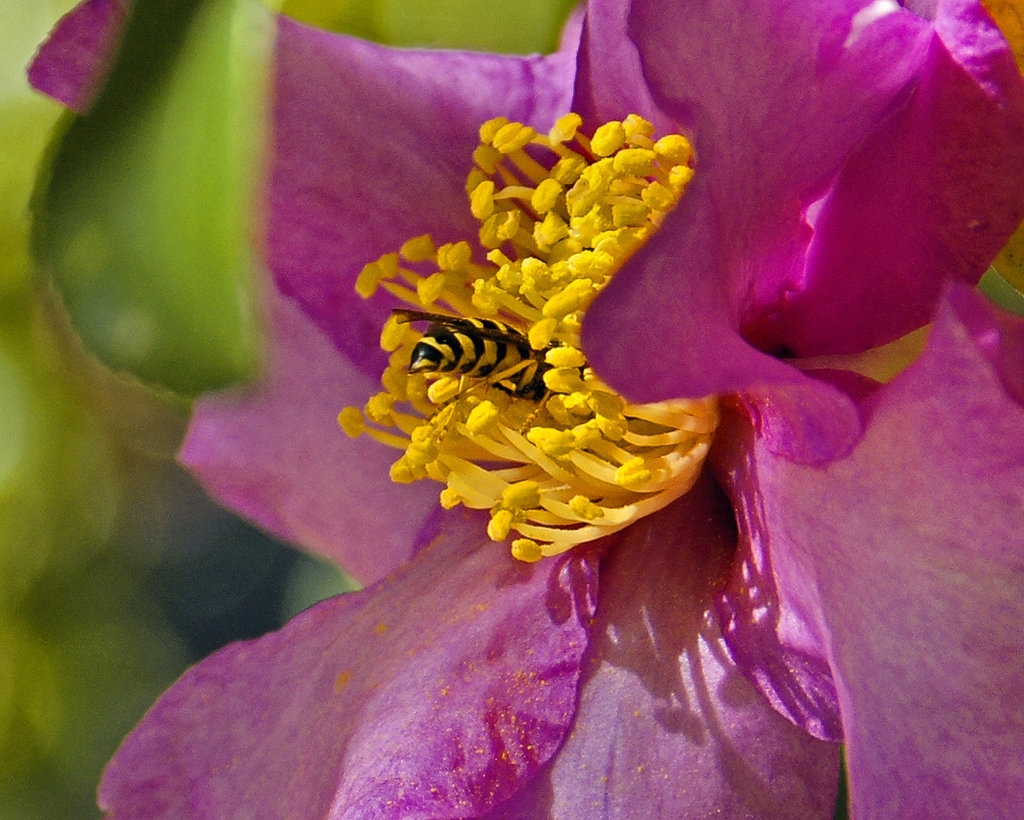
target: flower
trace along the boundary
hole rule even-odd
[[[854,816],[1010,816],[1021,809],[1022,649],[1016,627],[1024,599],[1024,324],[991,308],[970,289],[1022,216],[1024,90],[1006,45],[977,3],[711,2],[592,0],[579,36],[549,58],[393,51],[280,21],[267,250],[278,290],[269,305],[277,357],[257,390],[209,397],[198,406],[181,456],[220,499],[278,533],[337,558],[372,586],[307,610],[276,634],[225,649],[190,670],[154,707],[113,758],[100,789],[100,804],[115,816],[492,817],[694,816],[829,817],[835,795],[839,740],[845,741]],[[377,347],[378,329],[394,304],[383,293],[364,303],[352,291],[361,266],[424,232],[445,243],[475,235],[462,185],[478,126],[496,115],[546,128],[571,109],[591,128],[637,111],[663,133],[686,132],[698,157],[694,177],[677,207],[596,298],[583,321],[583,352],[600,377],[636,402],[719,395],[724,410],[709,465],[691,492],[610,537],[528,565],[488,541],[480,514],[438,510],[431,487],[387,484],[388,454],[369,440],[338,437],[334,414],[372,394],[386,362]],[[923,355],[890,382],[878,384],[857,355],[935,320]],[[66,80],[79,52],[42,50],[39,62]]]

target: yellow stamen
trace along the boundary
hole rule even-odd
[[[567,114],[546,135],[502,118],[484,123],[466,188],[471,211],[479,223],[480,264],[469,241],[436,246],[428,234],[410,239],[395,252],[365,266],[355,287],[366,298],[381,287],[438,322],[488,316],[508,330],[474,330],[474,324],[450,327],[480,343],[450,352],[465,369],[407,371],[413,349],[424,339],[417,315],[392,316],[383,326],[380,346],[392,355],[381,380],[384,391],[368,400],[364,411],[345,407],[338,420],[349,436],[365,434],[404,451],[390,472],[394,481],[405,482],[428,478],[445,484],[439,498],[446,510],[459,504],[490,512],[489,537],[502,542],[512,534],[511,553],[522,561],[536,561],[619,530],[686,493],[696,482],[719,420],[715,398],[634,405],[613,392],[590,369],[578,341],[584,311],[627,256],[654,232],[678,201],[693,174],[691,144],[680,134],[653,139],[653,125],[636,115],[600,126],[589,139],[577,114]],[[474,375],[479,355],[494,355],[488,376]],[[478,353],[490,341],[503,347],[505,353]]]

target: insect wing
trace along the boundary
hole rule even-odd
[[[401,322],[406,323],[417,321],[430,321],[439,323],[443,323],[451,321],[459,321],[456,317],[452,317],[443,314],[397,308],[392,310],[392,314]]]
[[[434,313],[404,309],[395,309],[391,312],[403,322],[426,321],[467,335],[510,344],[530,352],[529,342],[525,334],[496,320],[463,318]]]

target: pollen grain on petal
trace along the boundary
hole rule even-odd
[[[488,535],[497,542],[511,539],[512,555],[529,563],[614,532],[685,494],[697,480],[719,420],[715,397],[634,405],[608,388],[592,371],[580,347],[580,326],[591,301],[635,248],[652,235],[679,200],[694,173],[692,147],[683,135],[655,136],[652,123],[636,115],[602,125],[588,135],[578,114],[567,114],[546,134],[500,117],[483,124],[466,187],[470,210],[481,226],[476,239],[437,246],[429,235],[413,237],[396,252],[366,265],[356,284],[364,298],[384,289],[407,305],[385,321],[380,342],[391,358],[380,380],[384,389],[361,409],[345,407],[338,420],[349,435],[365,434],[403,451],[390,472],[395,482],[428,479],[444,484],[439,500],[446,510],[458,505],[489,511]]]

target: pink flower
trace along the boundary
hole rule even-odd
[[[189,671],[152,709],[110,762],[99,803],[116,817],[807,817],[832,815],[840,741],[846,744],[854,816],[1011,816],[1024,810],[1024,769],[1016,763],[1024,736],[1024,656],[1017,626],[1024,615],[1024,329],[970,290],[1021,218],[1024,183],[1024,88],[1004,41],[977,2],[676,2],[592,0],[579,38],[545,59],[391,50],[279,21],[267,254],[278,290],[271,303],[274,361],[260,386],[200,401],[181,456],[218,498],[278,534],[337,559],[370,587],[311,608],[274,635],[226,648]],[[475,235],[462,186],[480,122],[499,115],[545,128],[572,109],[590,126],[634,112],[691,137],[699,162],[691,187],[659,231],[621,268],[587,313],[582,341],[589,361],[609,383],[636,400],[720,394],[725,411],[708,470],[692,492],[614,536],[528,566],[488,542],[481,515],[437,510],[434,487],[390,485],[385,448],[338,434],[336,412],[369,396],[385,363],[376,338],[393,302],[383,293],[364,303],[352,290],[361,266],[424,231],[445,242]],[[93,0],[60,26],[32,70],[38,86],[82,106],[88,54],[113,35],[84,14],[113,7]],[[843,369],[849,355],[892,340],[934,319],[924,355],[884,386]]]

